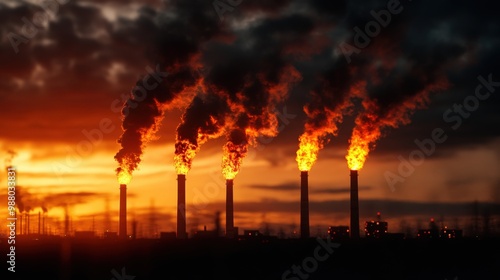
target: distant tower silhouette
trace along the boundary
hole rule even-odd
[[[479,234],[479,204],[477,200],[475,200],[473,204],[473,234],[474,236],[478,236]]]
[[[69,235],[69,213],[68,206],[69,205],[65,204],[65,212],[64,229],[64,234],[67,238]]]
[[[132,221],[132,238],[134,241],[137,237],[137,226],[138,222],[135,219],[135,217]]]
[[[19,228],[21,236],[23,233],[23,219],[24,213],[22,212],[20,212],[20,216],[19,218],[20,224],[20,228]]]
[[[30,212],[28,209],[27,214],[27,229],[26,234],[28,234],[29,236],[30,232]]]
[[[41,234],[41,213],[39,210],[38,215],[38,236],[42,235]]]
[[[215,233],[216,237],[219,237],[221,232],[220,219],[220,213],[218,210],[215,215]]]
[[[156,222],[157,218],[156,217],[156,210],[154,205],[154,201],[152,198],[150,202],[149,219],[149,230],[148,235],[149,233],[149,238],[156,238],[157,227]]]
[[[438,230],[438,226],[437,225],[434,218],[431,218],[429,224],[429,228],[434,230]]]
[[[106,197],[105,202],[104,220],[104,230],[105,232],[111,230],[111,221],[110,198],[108,197]]]
[[[491,232],[490,225],[491,217],[490,212],[488,208],[485,208],[483,211],[483,236],[486,237],[490,237]]]

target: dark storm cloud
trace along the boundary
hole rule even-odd
[[[135,104],[135,108],[128,103],[124,105],[123,113],[124,117],[122,128],[124,132],[118,141],[121,147],[115,157],[119,165],[116,172],[120,173],[125,170],[130,173],[136,169],[141,160],[143,150],[148,143],[156,134],[164,106],[168,106],[178,98],[183,99],[188,98],[185,93],[186,88],[194,86],[199,77],[196,56],[199,52],[202,44],[219,33],[219,22],[212,14],[206,13],[207,3],[203,1],[192,1],[188,3],[184,1],[170,1],[170,11],[174,16],[170,17],[158,15],[145,24],[150,27],[152,34],[150,50],[150,57],[160,65],[160,71],[166,71],[169,75],[160,82],[161,86],[154,90],[146,93],[147,97],[143,100],[133,97],[129,99],[130,103]],[[138,80],[138,85],[143,82]],[[150,14],[155,15],[153,10]]]
[[[22,16],[30,19],[42,8],[23,2],[14,6],[0,5],[0,22],[2,37],[0,48],[1,73],[0,90],[2,103],[15,104],[27,98],[7,96],[7,92],[29,94],[34,101],[18,110],[21,115],[31,116],[45,99],[33,93],[44,93],[51,97],[46,111],[54,112],[67,107],[92,107],[97,119],[109,111],[109,104],[116,96],[110,99],[105,93],[117,94],[130,92],[140,75],[146,75],[145,67],[160,64],[162,68],[173,63],[184,63],[196,52],[204,53],[204,66],[200,73],[185,69],[178,73],[173,73],[169,85],[177,81],[174,77],[191,80],[200,74],[207,75],[207,81],[233,92],[241,88],[245,79],[264,69],[263,74],[268,81],[276,81],[279,69],[288,64],[297,67],[303,79],[291,93],[286,101],[289,108],[300,108],[304,102],[316,99],[310,93],[322,84],[335,90],[326,90],[319,100],[331,100],[338,97],[344,84],[355,78],[368,81],[368,95],[378,100],[382,115],[438,79],[445,78],[449,81],[448,89],[431,94],[427,107],[416,111],[412,117],[411,129],[388,130],[375,151],[398,151],[411,148],[412,139],[427,137],[434,126],[450,127],[442,118],[444,111],[473,93],[478,83],[477,76],[493,73],[493,80],[500,80],[497,62],[500,57],[498,34],[500,26],[496,14],[498,3],[487,1],[478,4],[468,1],[401,1],[402,13],[391,16],[391,22],[358,54],[352,54],[352,63],[340,69],[359,69],[362,77],[345,77],[346,71],[328,71],[346,63],[344,55],[337,50],[342,41],[353,44],[354,27],[364,28],[367,22],[374,20],[370,12],[386,9],[388,1],[282,1],[243,1],[234,12],[224,14],[227,20],[220,22],[211,1],[90,1],[92,5],[72,1],[60,6],[56,16],[27,43],[19,45],[19,54],[15,55],[7,36],[9,32],[20,33],[23,25]],[[450,140],[446,142],[446,147],[468,144],[482,144],[499,135],[497,129],[491,129],[500,119],[497,107],[500,97],[496,91],[455,131],[450,131]],[[121,17],[111,22],[103,13],[104,9],[119,4],[136,14],[134,18]],[[261,89],[254,85],[246,90],[257,101],[244,103],[257,113],[266,100],[257,94]],[[299,135],[303,129],[298,124],[284,131],[288,135]],[[50,134],[38,129],[46,137],[66,138],[72,135],[54,132]],[[116,84],[110,83],[109,69],[116,63]],[[296,136],[275,141],[296,146]],[[23,130],[34,130],[47,125],[37,123]],[[59,115],[51,113],[47,117],[64,122]],[[296,123],[305,122],[303,113],[298,115]],[[32,77],[40,67],[41,78]],[[90,114],[89,110],[75,109],[82,114]],[[34,117],[28,117],[21,122],[34,122]],[[69,126],[59,125],[58,130],[66,130]],[[10,105],[4,113],[14,113]],[[163,95],[166,102],[173,92]],[[340,137],[350,133],[342,129]],[[208,46],[201,46],[199,42],[208,42]],[[76,98],[58,98],[62,95]],[[28,133],[17,137],[29,137]]]

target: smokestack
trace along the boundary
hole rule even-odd
[[[233,205],[233,183],[234,183],[232,179],[227,179],[226,182],[226,237],[234,237],[234,220],[233,216],[234,212]]]
[[[178,205],[177,214],[177,238],[182,239],[183,239],[187,238],[186,229],[186,224],[185,201],[185,186],[186,178],[184,174],[178,174],[178,198],[177,207]]]
[[[69,218],[68,207],[66,203],[65,208],[65,233],[64,231],[65,237],[67,237],[69,236]]]
[[[351,191],[350,196],[351,217],[350,224],[350,228],[351,238],[354,239],[359,239],[360,235],[359,230],[359,216],[358,193],[358,171],[356,170],[351,170],[350,173],[351,180],[350,183]]]
[[[39,210],[38,217],[38,236],[40,236],[41,232],[41,214]]]
[[[20,233],[22,236],[23,232],[23,217],[24,215],[21,211],[20,213],[20,218],[19,216],[20,220]]]
[[[301,238],[309,238],[310,236],[309,225],[309,211],[308,188],[308,171],[301,171],[301,202],[300,223]]]
[[[120,202],[119,223],[119,235],[120,239],[126,239],[127,237],[127,219],[126,206],[126,191],[127,187],[126,184],[120,184]]]

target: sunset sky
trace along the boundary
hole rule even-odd
[[[0,44],[0,158],[17,168],[17,204],[34,215],[46,210],[53,231],[60,230],[66,204],[71,217],[73,230],[91,230],[93,218],[96,232],[117,231],[119,186],[115,170],[119,165],[114,157],[122,147],[117,141],[122,135],[122,108],[136,85],[142,85],[145,76],[152,85],[144,102],[133,100],[139,107],[127,123],[131,128],[153,119],[152,111],[159,109],[159,116],[155,117],[157,128],[144,143],[139,163],[128,186],[128,220],[137,220],[144,235],[148,233],[152,208],[156,218],[157,231],[176,231],[177,184],[174,157],[177,129],[186,111],[185,128],[179,131],[189,134],[195,125],[208,130],[207,126],[224,123],[200,148],[186,177],[187,229],[213,228],[215,213],[220,210],[223,222],[225,207],[225,182],[221,170],[223,146],[241,130],[267,136],[254,138],[256,145],[251,145],[234,180],[235,226],[244,229],[262,228],[266,222],[276,233],[281,226],[287,233],[299,226],[300,171],[295,160],[300,138],[306,123],[315,131],[327,131],[323,146],[309,173],[311,234],[333,225],[349,225],[349,169],[345,158],[356,119],[373,120],[368,115],[377,117],[375,124],[382,134],[374,141],[365,163],[359,172],[361,222],[374,218],[378,210],[388,222],[390,231],[400,231],[404,223],[416,226],[419,220],[425,227],[431,216],[451,227],[465,227],[471,222],[472,201],[479,201],[482,216],[488,210],[496,229],[500,230],[500,41],[499,5],[490,1],[333,1],[313,0],[242,1],[235,7],[228,6],[225,1],[139,0],[75,1],[54,0],[43,8],[38,1],[1,1],[0,8],[1,39]],[[367,42],[360,39],[358,31],[377,19],[386,21]],[[0,176],[2,204],[6,207],[7,174]],[[421,151],[417,143],[426,142],[428,151]]]

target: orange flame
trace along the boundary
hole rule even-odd
[[[238,173],[240,169],[243,159],[247,153],[247,144],[238,145],[231,142],[227,142],[223,147],[222,173],[226,179],[234,179]]]
[[[349,169],[352,170],[360,170],[363,166],[365,162],[369,152],[369,142],[361,136],[358,129],[353,132],[353,136],[350,141],[350,145],[346,157]]]
[[[197,145],[192,143],[188,140],[178,140],[175,146],[176,151],[174,157],[174,163],[177,174],[181,174],[186,175],[191,168],[193,160],[199,151],[202,145],[208,141],[208,140],[218,138],[223,132],[219,132],[211,135],[207,135],[198,133],[197,140]]]
[[[136,166],[135,165],[135,160],[129,157],[123,159],[121,166],[116,169],[117,181],[118,179],[119,184],[127,184],[131,181],[132,177],[132,171],[130,167]]]
[[[119,172],[118,170],[117,176],[119,184],[127,184],[131,181],[132,177],[132,175],[128,170],[122,169]]]
[[[296,153],[296,160],[298,164],[299,171],[309,171],[314,163],[316,162],[319,150],[321,149],[323,145],[316,135],[308,133],[303,133],[299,138],[299,148]]]
[[[356,118],[356,125],[349,141],[349,146],[346,157],[347,163],[350,170],[360,170],[364,165],[369,153],[370,149],[373,149],[377,140],[381,137],[381,130],[382,120],[371,110],[367,110]],[[375,103],[364,102],[365,109],[377,107]]]
[[[175,167],[177,174],[181,174],[186,175],[190,169],[194,158],[199,150],[198,146],[191,143],[187,140],[176,143],[176,152],[174,156],[174,161]]]
[[[382,109],[376,100],[364,100],[362,103],[364,110],[361,114],[357,116],[351,138],[349,141],[349,146],[346,158],[349,169],[354,170],[360,170],[363,166],[367,158],[370,151],[374,149],[376,143],[382,135],[381,130],[385,128],[395,128],[410,123],[410,115],[417,109],[425,106],[428,101],[429,92],[435,90],[445,88],[446,82],[440,82],[429,86],[418,94],[408,99],[403,101],[398,105]]]

